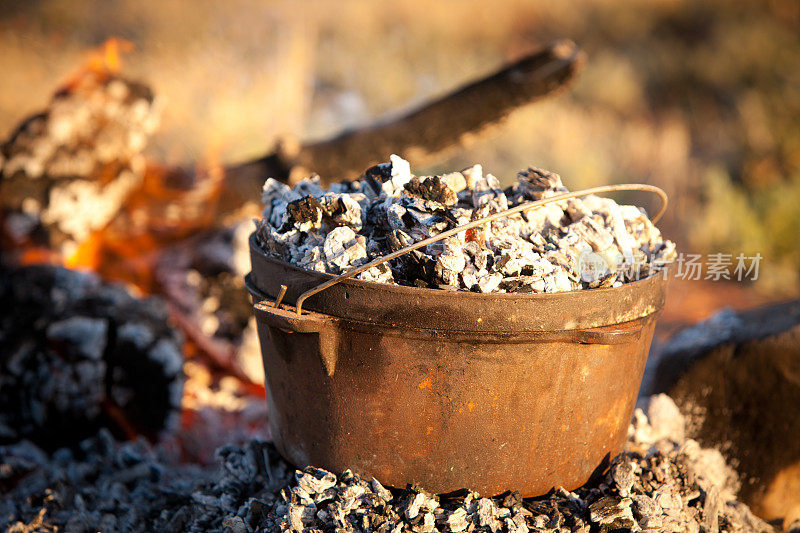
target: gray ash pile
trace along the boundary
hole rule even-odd
[[[226,446],[217,451],[219,466],[215,471],[181,464],[172,456],[141,442],[116,444],[106,431],[82,444],[76,452],[61,450],[49,456],[27,441],[0,448],[0,523],[5,522],[9,531],[212,531],[243,533],[262,531],[352,532],[367,531],[396,532],[493,532],[728,531],[732,532],[775,531],[773,527],[755,517],[746,506],[736,500],[737,479],[717,450],[701,448],[696,442],[684,438],[684,421],[673,402],[666,395],[652,399],[646,413],[638,409],[629,433],[628,450],[614,459],[605,477],[573,492],[557,489],[542,498],[524,499],[512,492],[488,499],[466,490],[437,497],[415,486],[391,490],[348,471],[338,475],[312,467],[294,473],[269,444],[254,441],[244,446]]]
[[[102,282],[97,276],[52,266],[34,266],[7,268],[0,266],[0,431],[0,442],[15,442],[21,439],[30,439],[49,449],[72,444],[94,434],[102,427],[112,428],[119,437],[140,434],[155,437],[163,430],[176,424],[180,410],[182,391],[182,339],[169,324],[166,307],[158,299],[135,299],[120,285]]]
[[[663,395],[651,398],[648,415],[638,409],[629,435],[628,450],[614,459],[607,475],[597,482],[572,492],[558,488],[543,498],[523,499],[513,491],[490,499],[466,490],[439,497],[412,485],[401,491],[387,491],[375,480],[366,480],[348,471],[338,477],[326,471],[312,468],[297,473],[292,488],[282,492],[284,502],[275,509],[283,517],[279,525],[283,531],[362,531],[430,533],[436,531],[468,532],[475,531],[519,533],[535,532],[686,531],[773,531],[772,527],[754,516],[746,506],[736,501],[737,478],[717,450],[701,448],[696,442],[683,437],[683,418],[672,400]]]
[[[162,446],[152,447],[142,440],[118,444],[108,431],[102,430],[97,436],[83,441],[76,450],[60,449],[50,456],[27,440],[0,449],[0,529],[11,532],[54,531],[84,532],[217,531],[250,531],[263,530],[262,524],[273,524],[272,511],[280,497],[280,491],[291,479],[293,470],[281,460],[272,446],[266,443],[253,441],[242,447],[227,446],[217,450],[218,469],[179,462],[172,450]]]
[[[480,165],[444,175],[419,177],[412,175],[407,161],[393,155],[391,162],[371,167],[359,181],[334,184],[325,191],[316,176],[300,182],[292,188],[273,179],[266,181],[263,193],[264,210],[256,234],[261,246],[276,257],[309,270],[338,274],[421,240],[528,201],[541,200],[567,191],[557,174],[532,167],[519,173],[515,184],[503,190],[494,176],[483,174]],[[498,220],[412,252],[385,265],[379,265],[359,274],[360,279],[450,290],[468,290],[482,292],[554,292],[616,286],[653,274],[675,258],[675,245],[664,239],[643,210],[591,195],[581,199],[569,199]]]

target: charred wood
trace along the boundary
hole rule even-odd
[[[167,311],[159,299],[135,299],[122,286],[101,282],[95,275],[49,266],[27,266],[0,270],[0,397],[0,441],[7,442],[29,439],[46,448],[75,444],[105,426],[122,438],[140,434],[152,437],[176,425],[181,404],[183,373],[180,335],[168,323]]]
[[[69,254],[94,231],[102,228],[114,218],[130,194],[141,182],[145,167],[142,151],[151,133],[155,131],[159,121],[158,107],[150,89],[144,85],[111,75],[89,71],[80,75],[54,95],[46,110],[25,120],[0,148],[0,208],[5,244],[12,246],[31,245]]]
[[[244,285],[244,276],[249,269],[249,248],[247,240],[251,224],[247,221],[233,228],[207,231],[165,249],[155,264],[154,275],[159,293],[168,301],[172,317],[191,343],[197,357],[205,362],[212,369],[237,378],[258,396],[263,396],[263,366],[252,314],[252,304]]]
[[[11,531],[51,530],[82,531],[265,531],[492,532],[547,532],[678,531],[771,532],[775,529],[755,516],[735,497],[735,480],[725,476],[730,469],[715,449],[703,449],[683,436],[683,420],[669,397],[655,397],[646,413],[638,410],[627,441],[628,451],[612,459],[608,473],[572,492],[557,487],[542,497],[525,499],[511,491],[492,497],[465,490],[436,496],[413,484],[401,489],[382,486],[380,482],[350,471],[335,473],[312,467],[296,471],[280,457],[272,445],[256,441],[217,449],[217,470],[192,468],[171,461],[140,442],[117,444],[106,431],[81,443],[77,451],[60,450],[51,456],[27,442],[0,448],[0,520],[7,520]]]
[[[562,39],[486,77],[471,83],[396,119],[345,132],[332,139],[293,148],[287,147],[259,159],[226,169],[225,184],[220,202],[223,211],[235,210],[254,199],[267,176],[286,182],[302,173],[292,170],[300,168],[319,174],[324,185],[337,180],[356,178],[363,169],[384,161],[389,154],[396,153],[416,164],[425,163],[463,142],[468,135],[479,134],[491,125],[499,123],[516,109],[546,97],[569,85],[581,70],[586,56],[573,42]]]
[[[676,333],[668,342],[654,350],[651,378],[646,390],[669,393],[688,417],[688,434],[703,444],[724,443],[724,455],[737,469],[743,481],[741,497],[761,515],[769,518],[800,519],[800,423],[796,408],[800,405],[800,299],[737,312],[727,309],[700,323]]]
[[[93,232],[110,224],[133,227],[135,216],[124,210],[133,191],[148,192],[152,184],[141,184],[147,168],[141,152],[158,123],[158,106],[149,88],[115,75],[90,71],[82,74],[56,94],[46,110],[25,120],[0,150],[0,207],[5,244],[16,247],[34,244],[67,256]],[[258,194],[267,176],[288,182],[306,172],[319,172],[324,183],[357,176],[359,172],[393,153],[402,154],[415,163],[426,162],[494,124],[498,124],[515,109],[545,97],[568,85],[581,69],[585,55],[571,41],[559,41],[484,78],[480,79],[397,119],[378,123],[343,133],[332,139],[301,145],[283,144],[277,151],[255,160],[227,168],[193,172],[167,166],[150,173],[159,190],[151,205],[138,205],[150,220],[181,219],[186,223],[167,230],[167,238],[182,239],[187,229],[223,226],[255,212]]]

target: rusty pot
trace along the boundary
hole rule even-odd
[[[288,280],[288,301],[332,276],[304,270],[269,257],[251,240],[252,271],[247,281],[254,302],[266,376],[271,431],[279,452],[296,466],[314,465],[338,472],[348,468],[396,487],[415,481],[430,490],[443,493],[465,487],[490,495],[514,488],[526,496],[540,495],[557,485],[573,490],[607,466],[608,460],[621,450],[637,396],[657,316],[665,299],[666,279],[661,274],[616,288],[549,294],[478,294],[396,286],[349,279],[309,299],[307,307],[313,310],[298,317],[293,311],[268,304]]]
[[[661,274],[613,288],[545,294],[478,294],[382,284],[308,271],[268,256],[250,236],[252,270],[245,281],[253,299],[265,368],[271,432],[277,448],[287,460],[298,466],[314,465],[334,471],[349,469],[397,488],[413,482],[440,494],[466,487],[488,496],[512,489],[526,496],[542,495],[557,485],[573,490],[606,469],[610,459],[621,451],[638,392],[657,316],[664,305],[667,277]],[[295,308],[280,305],[280,301],[294,302]]]

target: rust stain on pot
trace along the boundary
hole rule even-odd
[[[422,390],[427,389],[432,391],[433,375],[429,375],[425,377],[425,379],[418,384],[418,388]]]

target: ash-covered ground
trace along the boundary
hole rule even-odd
[[[217,450],[215,468],[183,463],[165,445],[149,446],[142,441],[119,443],[104,431],[72,450],[61,449],[49,455],[26,440],[0,448],[0,521],[9,532],[50,531],[226,531],[238,533],[262,531],[366,531],[426,533],[436,531],[538,532],[675,531],[773,531],[773,527],[754,516],[736,497],[739,481],[717,450],[701,448],[694,440],[684,438],[684,419],[669,396],[652,396],[643,410],[636,410],[625,452],[616,457],[605,477],[572,492],[559,488],[538,499],[523,499],[513,491],[488,499],[467,490],[438,497],[417,486],[391,490],[349,471],[335,474],[311,467],[301,472],[284,462],[269,443],[252,441],[243,446],[226,446]]]

